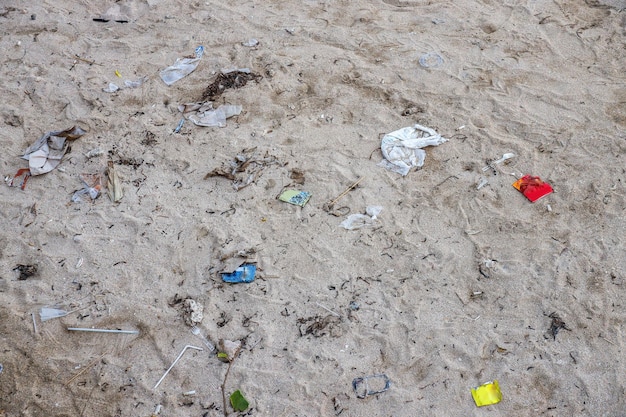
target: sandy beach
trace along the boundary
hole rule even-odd
[[[626,0],[494,1],[490,0],[262,1],[237,2],[160,0],[6,2],[1,2],[0,168],[6,183],[0,186],[0,417],[205,416],[520,416],[624,416],[626,412],[626,312]],[[425,164],[402,175],[381,166],[384,135],[419,123],[448,141],[425,148]],[[18,169],[33,168],[22,156],[42,135],[76,126],[86,133],[67,142],[57,167],[41,175],[13,179]],[[527,174],[539,178],[554,190],[533,203],[512,184]],[[470,389],[497,379],[503,397],[499,404],[477,407]],[[211,101],[213,109],[241,110],[218,127],[196,125]],[[186,58],[196,69],[169,86],[161,79],[161,71]],[[227,283],[221,276],[246,263],[257,268],[252,283]],[[242,343],[226,363],[207,347],[222,340]],[[303,207],[278,199],[285,190],[308,191],[310,198]],[[238,389],[249,403],[245,411],[235,411],[228,398]],[[363,214],[362,227],[350,231],[340,225],[353,214]],[[73,194],[86,185],[101,193],[92,201],[86,188],[79,201]],[[98,333],[67,328],[126,330],[136,333]],[[55,309],[61,317],[42,320],[42,308]],[[365,211],[372,206],[383,207],[374,219]],[[166,375],[160,379],[186,346],[190,346]]]

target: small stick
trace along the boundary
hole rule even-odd
[[[31,315],[33,323],[34,329],[34,333],[37,334],[37,327],[34,313],[31,313]]]
[[[80,331],[89,332],[110,333],[132,334],[139,334],[139,330],[125,330],[103,329],[81,328],[67,328],[68,331]]]
[[[338,317],[341,317],[341,315],[333,311],[321,304],[317,302],[316,303],[317,305],[322,308],[326,310],[332,314]]]
[[[63,385],[67,386],[68,385],[85,372],[89,369],[99,361],[106,355],[109,353],[104,353],[102,356],[96,359],[89,364],[82,370],[74,376]]]
[[[329,201],[329,206],[331,207],[344,196],[359,184],[365,177],[361,177],[355,182],[351,185],[343,192],[340,195],[330,202]]]
[[[204,349],[190,345],[186,345],[178,356],[175,360],[167,370],[156,384],[153,389],[156,389],[170,371],[180,359],[183,355],[187,349],[193,349],[201,351]]]
[[[237,358],[241,350],[240,346],[236,351],[233,356],[233,359],[229,362],[227,370],[224,377],[223,383],[221,387],[223,401],[224,417],[228,417],[228,411],[226,397],[226,390],[225,392],[226,384],[232,365]]]
[[[599,336],[600,338],[613,345],[615,345],[615,343],[607,339],[602,336]]]

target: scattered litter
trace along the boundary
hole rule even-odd
[[[196,112],[186,116],[190,120],[195,124],[199,126],[210,127],[226,127],[226,119],[240,114],[242,110],[242,106],[236,105],[221,105],[216,109],[213,108],[213,102],[205,102],[203,103],[188,103],[179,106],[179,110],[185,114],[192,112]]]
[[[84,186],[82,189],[75,191],[72,197],[71,202],[78,203],[82,202],[81,196],[87,195],[92,199],[90,200],[95,200],[100,194],[102,187],[102,178],[100,174],[82,174],[80,178]]]
[[[211,353],[215,351],[216,349],[214,345],[202,334],[200,329],[198,327],[194,326],[191,329],[192,334],[193,334],[201,338],[203,342],[207,347]]]
[[[285,164],[280,162],[276,157],[271,156],[266,152],[265,156],[261,158],[256,156],[256,148],[245,149],[230,162],[228,167],[223,164],[222,168],[215,169],[205,175],[204,179],[219,176],[232,180],[234,189],[238,191],[243,188],[256,181],[266,167],[275,164],[283,167]]]
[[[121,73],[117,70],[115,70],[115,74],[118,78],[122,78],[122,77]]]
[[[195,50],[195,57],[178,58],[172,66],[166,68],[160,72],[161,79],[169,86],[188,75],[196,69],[204,52],[204,46],[198,46]]]
[[[162,406],[163,405],[159,404],[155,407],[155,410],[153,414],[156,415],[160,414],[162,407]]]
[[[247,410],[249,406],[249,403],[240,391],[241,390],[236,390],[230,397],[230,401],[231,405],[235,411],[241,412]]]
[[[109,161],[108,165],[107,174],[107,188],[109,197],[111,201],[115,203],[120,201],[123,197],[123,191],[120,180],[115,169],[112,161]]]
[[[322,308],[329,312],[333,315],[337,317],[341,317],[341,315],[335,312],[323,305],[318,302],[316,302],[317,305]]]
[[[213,82],[207,87],[203,93],[202,100],[204,101],[208,100],[215,101],[227,89],[237,89],[243,87],[250,81],[258,81],[258,79],[263,78],[258,74],[252,72],[247,68],[241,68],[239,69],[223,69]]]
[[[69,328],[68,326],[67,330],[70,331],[94,332],[101,333],[109,333],[130,334],[139,334],[139,330],[126,330],[108,329],[86,328]]]
[[[423,55],[419,58],[419,63],[422,67],[427,68],[434,68],[438,67],[443,64],[444,60],[440,55],[434,52],[430,52]]]
[[[356,311],[360,309],[360,307],[359,303],[355,301],[351,301],[349,304],[349,308],[354,311]]]
[[[174,133],[179,133],[181,130],[185,121],[184,117],[183,119],[182,117],[178,124],[176,128],[174,129]]]
[[[59,318],[67,316],[70,312],[67,311],[62,309],[52,308],[46,307],[42,307],[39,313],[41,321],[44,322],[52,319]]]
[[[279,200],[285,202],[303,207],[307,204],[311,196],[311,192],[295,190],[289,189],[291,190],[286,190],[279,195]]]
[[[146,78],[145,76],[134,81],[129,80],[125,80],[123,85],[127,88],[135,88],[139,87],[145,82]],[[114,83],[109,83],[107,87],[103,89],[103,91],[108,93],[112,93],[116,92],[121,89],[119,86]],[[121,78],[121,73],[120,75],[118,71],[116,71],[116,75]]]
[[[29,161],[29,167],[30,175],[39,175],[47,173],[55,169],[60,163],[62,158],[66,152],[68,147],[67,140],[75,140],[87,133],[79,127],[75,126],[71,128],[63,131],[57,131],[47,132],[25,151],[22,158]]]
[[[486,178],[482,177],[481,178],[476,188],[478,190],[479,190],[488,184],[488,180]]]
[[[230,273],[222,273],[221,275],[224,282],[231,283],[249,283],[255,280],[256,266],[253,264],[248,264],[246,263],[237,268],[234,272]]]
[[[104,150],[103,152],[100,148],[94,148],[85,154],[85,155],[87,158],[88,159],[99,156],[104,154]]]
[[[472,396],[475,402],[478,407],[496,404],[502,400],[502,394],[497,380],[493,380],[485,383],[478,387],[471,389]]]
[[[128,88],[137,88],[139,87],[145,82],[146,78],[147,77],[141,77],[134,81],[129,80],[125,80],[124,83],[124,85]]]
[[[550,334],[552,335],[554,340],[556,339],[556,336],[561,329],[562,329],[570,331],[572,330],[568,328],[565,323],[557,314],[553,312],[548,317],[552,318],[551,324],[549,330]]]
[[[37,334],[38,330],[37,331],[37,326],[35,317],[34,313],[31,313],[31,316],[33,324],[34,329],[34,333]]]
[[[38,268],[37,265],[26,265],[18,264],[13,268],[14,272],[16,269],[19,273],[18,281],[19,280],[25,280],[33,276],[37,273]]]
[[[422,148],[428,146],[437,146],[448,141],[432,129],[416,124],[413,126],[400,129],[385,135],[382,140],[381,145],[381,149],[384,159],[377,165],[383,167],[393,172],[406,176],[413,166],[419,168],[423,166],[426,154]]]
[[[0,374],[1,374],[3,370],[3,366],[0,362]]]
[[[15,180],[23,175],[24,175],[24,178],[22,182],[19,186],[20,186],[21,190],[24,190],[27,182],[31,175],[30,172],[31,171],[27,168],[22,168],[24,169],[19,169],[13,177],[9,176],[5,176],[5,181],[9,187],[12,187]]]
[[[233,341],[222,339],[218,343],[219,351],[218,358],[226,362],[232,362],[236,358],[239,353],[241,349],[242,343],[241,341]]]
[[[353,389],[357,397],[362,399],[367,397],[367,396],[379,394],[385,392],[390,388],[391,382],[387,375],[383,374],[377,374],[373,375],[355,378],[352,383]],[[374,382],[374,388],[370,387],[370,380]]]
[[[538,176],[536,177],[530,175],[526,175],[514,182],[513,186],[518,190],[532,202],[534,202],[543,197],[553,192],[553,190],[551,186],[543,181]]]
[[[500,159],[493,161],[481,169],[484,173],[490,169],[493,169],[498,165],[506,161],[507,160],[512,158],[516,156],[514,153],[505,153]]]
[[[254,38],[251,38],[245,42],[242,43],[243,46],[250,47],[254,47],[258,45],[259,43],[259,41],[258,40]]]
[[[356,214],[352,214],[339,225],[348,230],[354,230],[359,229],[363,227],[373,225],[378,215],[382,212],[383,208],[382,206],[368,206],[366,209],[366,215],[360,213]]]
[[[472,291],[470,295],[470,299],[478,299],[483,297],[484,293],[483,291]]]
[[[107,87],[103,89],[104,92],[109,93],[113,93],[119,90],[120,88],[120,87],[113,83],[109,83]]]
[[[189,298],[185,300],[183,306],[183,318],[185,322],[188,326],[194,326],[202,321],[203,317],[203,312],[204,308],[202,304],[196,302],[195,300]]]
[[[183,392],[182,395],[187,396],[193,396],[197,393],[196,392],[195,390],[190,390],[192,391]]]
[[[194,349],[199,351],[203,351],[203,349],[199,347],[197,347],[190,345],[186,345],[182,350],[178,356],[168,369],[165,372],[153,388],[154,389],[156,389],[160,384],[166,376],[180,359],[183,355],[187,349]]]

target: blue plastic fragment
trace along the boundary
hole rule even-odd
[[[175,127],[174,133],[179,133],[181,130],[183,126],[185,120],[186,119],[182,118],[176,128]]]
[[[230,273],[222,273],[222,278],[224,282],[233,283],[249,283],[254,281],[256,270],[256,266],[253,264],[244,264],[237,268],[234,272]]]

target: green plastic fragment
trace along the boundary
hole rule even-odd
[[[249,403],[240,391],[241,390],[238,390],[231,394],[230,399],[231,405],[235,411],[244,411],[249,407]]]

